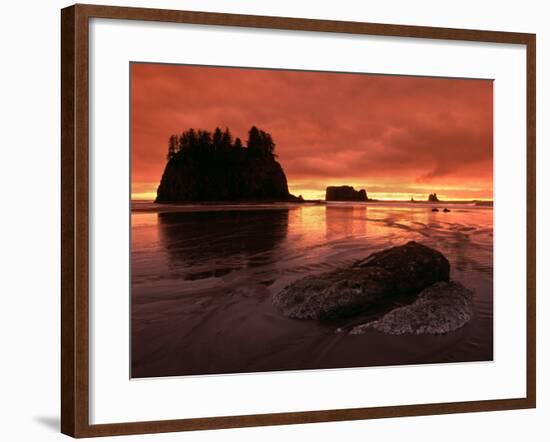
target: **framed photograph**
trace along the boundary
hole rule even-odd
[[[75,5],[62,10],[62,187],[62,433],[84,437],[530,408],[535,407],[535,38],[534,34],[101,6]]]

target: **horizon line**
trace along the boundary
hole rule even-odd
[[[397,199],[388,199],[370,198],[366,201],[333,201],[322,198],[316,199],[304,199],[303,202],[349,202],[353,203],[364,202],[397,202],[420,203],[428,203],[434,205],[434,204],[443,203],[488,202],[494,202],[494,198],[457,198],[434,201],[425,200]],[[136,194],[130,194],[130,201],[147,201],[154,202],[155,198],[148,197],[146,198],[135,197]],[[273,202],[271,201],[253,201],[255,200],[245,201],[236,200],[234,201],[218,201],[221,203],[232,203],[243,202],[254,203]],[[210,203],[216,201],[189,201],[189,203]]]

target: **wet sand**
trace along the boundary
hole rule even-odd
[[[135,205],[132,214],[132,377],[147,377],[355,367],[493,360],[492,230],[493,208],[453,204],[450,213],[432,212],[429,204],[359,204],[235,206],[228,207],[160,206],[147,203]],[[345,321],[326,323],[288,319],[280,315],[271,304],[271,296],[290,282],[307,275],[320,273],[350,264],[374,252],[410,240],[416,240],[441,251],[451,261],[451,277],[474,291],[474,318],[465,326],[455,332],[440,336],[395,336],[373,331],[358,336],[335,332],[340,326],[345,329],[380,315],[383,311]]]

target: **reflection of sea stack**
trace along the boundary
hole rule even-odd
[[[439,202],[440,200],[438,198],[436,193],[432,193],[434,194],[429,194],[428,201],[431,202]]]
[[[366,201],[368,200],[366,191],[363,189],[357,191],[351,186],[345,186],[330,186],[326,188],[326,201]]]
[[[157,193],[156,203],[246,201],[297,201],[301,200],[289,193],[286,176],[274,153],[275,145],[270,134],[252,126],[246,148],[239,138],[233,139],[228,129],[222,132],[218,127],[213,133],[207,131],[190,129],[182,134],[170,137],[168,152],[168,160]]]
[[[289,220],[289,209],[243,210],[212,210],[169,212],[160,212],[157,218],[160,245],[167,251],[171,267],[178,270],[178,276],[187,279],[199,279],[214,276],[219,277],[232,271],[241,270],[244,262],[249,262],[260,254],[274,250],[287,237]],[[205,267],[204,262],[211,262],[211,266]]]

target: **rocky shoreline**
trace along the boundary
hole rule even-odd
[[[382,306],[390,307],[400,298],[406,295],[413,301],[410,305],[395,307],[380,318],[352,328],[349,334],[359,334],[372,330],[394,335],[407,334],[440,334],[453,331],[461,327],[472,318],[472,292],[456,282],[450,281],[450,264],[446,257],[438,251],[414,241],[410,241],[404,245],[390,248],[373,254],[349,267],[303,278],[288,285],[273,297],[273,303],[282,315],[291,318],[323,321],[332,319],[351,318]]]

